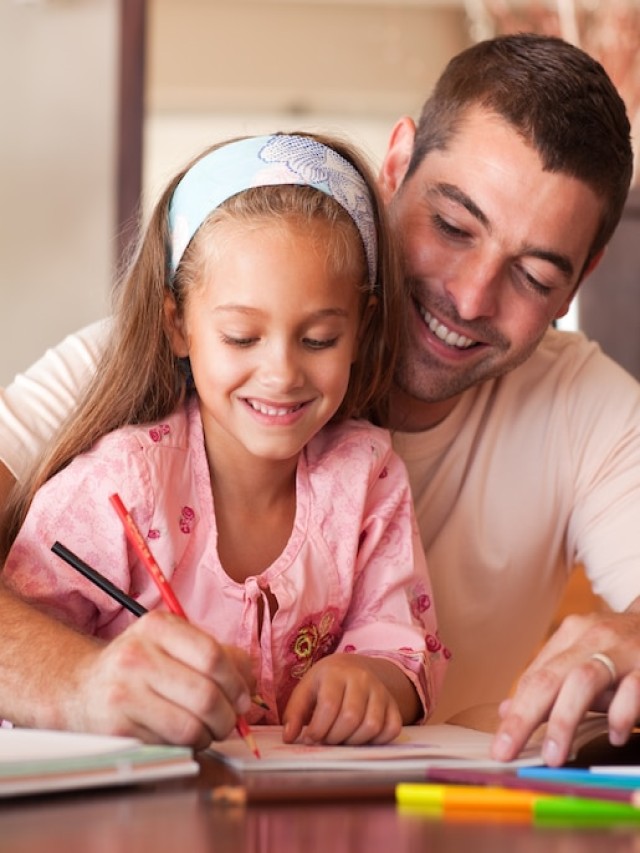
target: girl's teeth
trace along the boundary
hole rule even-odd
[[[291,413],[300,408],[300,404],[289,407],[276,407],[270,406],[254,401],[248,401],[250,406],[257,412],[270,416],[283,416]]]

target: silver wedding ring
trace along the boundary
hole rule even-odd
[[[591,659],[595,660],[605,666],[609,673],[611,680],[611,684],[615,684],[617,682],[618,678],[616,667],[614,663],[610,657],[604,653],[599,652],[591,654]]]

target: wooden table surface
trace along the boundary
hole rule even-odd
[[[454,822],[400,813],[391,797],[364,796],[356,799],[340,793],[337,800],[300,801],[295,799],[309,774],[287,774],[286,783],[294,793],[288,801],[272,802],[256,801],[243,806],[213,804],[211,791],[220,784],[238,781],[229,770],[206,756],[200,758],[202,770],[198,778],[123,789],[69,793],[0,801],[0,853],[109,853],[113,851],[199,853],[288,853],[293,850],[308,853],[414,853],[425,851],[463,851],[467,853],[499,853],[553,851],[560,853],[614,853],[640,850],[640,826],[598,828],[550,828],[504,822]],[[620,763],[640,763],[640,739],[623,752],[615,751]],[[584,757],[586,763],[610,760],[606,752]]]

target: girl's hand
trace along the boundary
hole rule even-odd
[[[305,727],[304,740],[310,743],[343,744],[356,745],[367,743],[382,744],[392,740],[399,734],[403,724],[403,715],[396,697],[414,709],[406,711],[414,721],[418,713],[418,700],[412,685],[399,668],[389,661],[352,654],[336,653],[321,659],[308,671],[293,691],[283,716],[284,729],[283,738],[285,742],[295,742]]]

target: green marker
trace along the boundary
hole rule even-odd
[[[610,825],[614,823],[640,823],[640,809],[629,804],[571,796],[540,796],[534,801],[532,811],[533,820],[536,825],[556,825],[561,823],[569,825]]]

